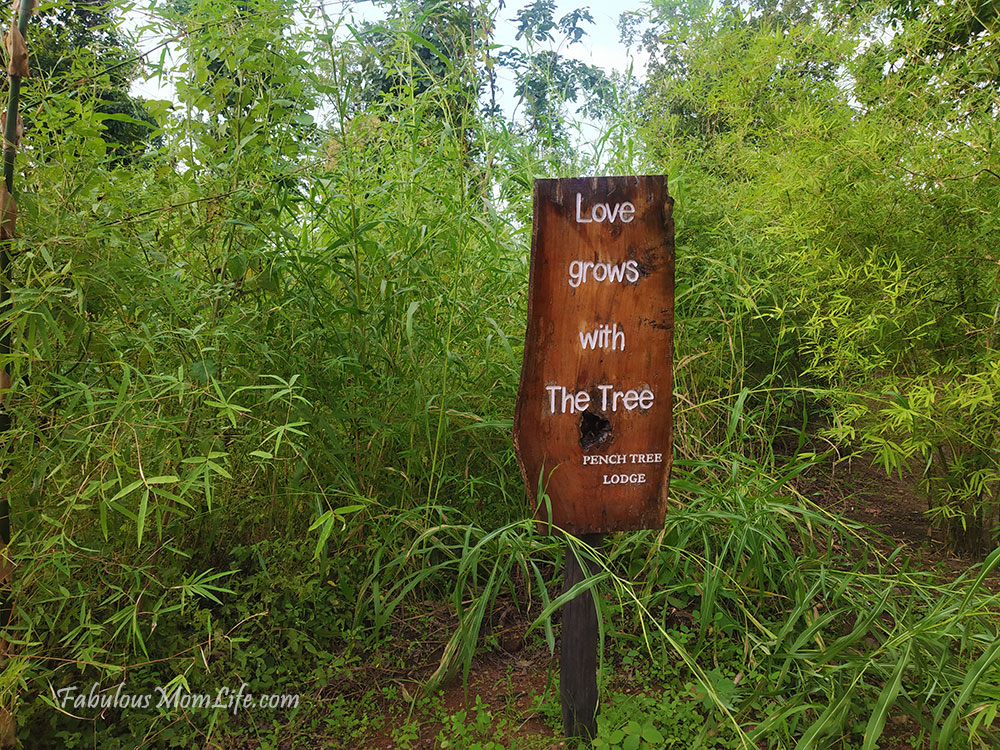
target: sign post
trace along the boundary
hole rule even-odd
[[[536,500],[536,519],[577,535],[595,547],[606,532],[663,527],[672,454],[672,364],[674,259],[672,205],[665,175],[537,180],[535,184],[527,331],[514,425],[514,446],[528,491]],[[563,612],[561,687],[565,731],[568,736],[592,735],[596,726],[596,612],[589,592],[567,604]],[[565,583],[567,589],[587,576],[568,550]]]

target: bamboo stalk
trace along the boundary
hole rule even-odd
[[[7,314],[10,298],[9,270],[16,219],[16,207],[13,197],[14,164],[19,140],[19,123],[18,110],[21,82],[29,74],[25,36],[34,0],[20,0],[16,25],[12,26],[6,37],[9,89],[3,147],[4,181],[0,191],[0,317]],[[10,591],[12,568],[8,551],[11,536],[10,501],[6,485],[0,494],[0,620],[5,635],[11,619],[12,606]],[[0,435],[5,442],[10,440],[11,417],[7,405],[11,380],[7,359],[11,352],[11,335],[9,325],[4,321],[0,335],[0,361],[4,362],[0,370]],[[16,745],[16,725],[12,703],[0,707],[0,748]],[[7,638],[3,637],[0,641],[0,658],[6,659],[9,654]],[[5,481],[7,473],[5,469],[0,479]]]

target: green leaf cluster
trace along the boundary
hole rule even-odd
[[[996,395],[990,384],[998,361],[1000,279],[995,248],[1000,177],[995,141],[1000,85],[984,72],[999,47],[994,10],[975,3],[732,3],[658,2],[645,41],[654,55],[645,93],[647,119],[642,135],[661,170],[678,175],[678,349],[684,393],[727,406],[744,387],[751,390],[750,408],[771,420],[764,439],[806,428],[835,440],[841,452],[871,455],[887,469],[922,475],[932,486],[950,475],[964,490],[929,493],[930,515],[985,530],[986,538],[963,541],[961,531],[952,535],[955,546],[991,548],[998,488],[996,428],[988,405]],[[919,415],[900,420],[883,394],[899,394]],[[708,426],[724,424],[713,410],[697,410]]]

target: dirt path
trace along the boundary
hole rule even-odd
[[[949,550],[941,530],[933,528],[926,517],[927,499],[919,488],[917,479],[914,475],[888,476],[881,467],[872,465],[871,457],[859,457],[838,462],[820,463],[798,476],[793,483],[794,488],[808,499],[831,513],[869,526],[886,538],[870,535],[872,544],[887,554],[901,547],[914,566],[929,570],[937,568],[953,577],[967,571],[971,565],[983,561],[979,556],[957,554]],[[1000,590],[1000,578],[995,575],[989,578],[991,589]]]
[[[418,750],[425,748],[466,748],[474,745],[487,750],[490,742],[498,742],[504,747],[543,749],[565,747],[565,742],[550,725],[542,709],[543,704],[558,705],[558,654],[551,658],[546,648],[513,652],[489,653],[476,658],[471,667],[467,685],[463,686],[460,675],[434,697],[415,701],[413,710],[401,712],[407,702],[401,701],[386,707],[390,717],[386,727],[357,747],[384,750],[408,747]],[[408,738],[398,743],[393,734]],[[405,725],[409,727],[402,732],[398,730]]]

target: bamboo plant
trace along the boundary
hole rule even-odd
[[[15,3],[15,17],[5,39],[8,61],[7,71],[9,83],[8,104],[3,124],[4,137],[3,148],[4,179],[0,187],[0,308],[5,314],[10,300],[10,285],[8,276],[17,214],[13,187],[14,164],[23,126],[18,111],[20,89],[23,78],[28,75],[28,56],[25,35],[34,0]],[[11,618],[12,610],[9,592],[12,570],[8,552],[11,533],[9,498],[5,490],[0,496],[0,545],[2,552],[0,567],[0,625],[7,626]],[[0,393],[9,391],[11,383],[8,361],[11,350],[11,338],[9,329],[5,323],[0,331]],[[13,705],[0,706],[0,746],[7,747],[16,744]],[[10,412],[0,404],[0,435],[9,436],[11,423]],[[8,644],[5,637],[0,642],[0,657],[7,658]],[[0,397],[5,402],[10,394],[4,394]]]

